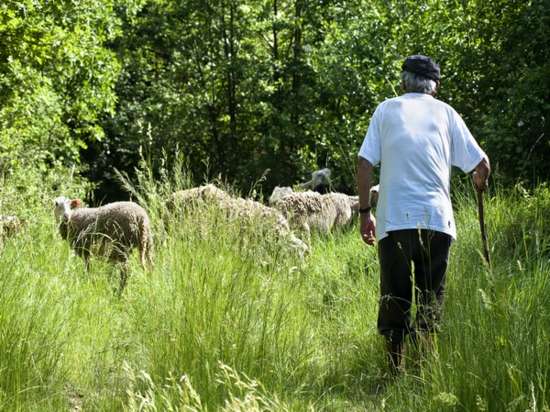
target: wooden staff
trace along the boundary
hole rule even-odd
[[[477,191],[478,211],[480,227],[482,241],[483,247],[483,251],[484,257],[488,265],[490,266],[490,260],[488,244],[486,231],[485,226],[484,214],[483,195],[483,191],[479,190],[475,190]]]

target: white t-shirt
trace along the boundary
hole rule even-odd
[[[456,240],[456,230],[450,196],[450,184],[451,166],[456,166],[467,173],[474,169],[486,155],[476,142],[460,116],[451,106],[434,98],[430,95],[421,93],[407,93],[401,96],[387,100],[380,104],[373,115],[365,138],[359,152],[359,156],[366,159],[374,166],[381,164],[379,196],[376,209],[376,236],[378,240],[385,238],[388,231],[421,228],[444,232]]]

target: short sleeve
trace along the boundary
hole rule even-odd
[[[452,141],[451,148],[451,165],[459,168],[466,173],[468,173],[476,167],[483,158],[487,158],[487,154],[482,150],[469,130],[460,115],[453,110],[450,125],[450,133]]]
[[[367,160],[375,167],[380,161],[381,157],[381,147],[380,142],[381,138],[380,133],[380,118],[381,106],[378,106],[373,115],[370,122],[366,135],[359,151],[359,156]]]

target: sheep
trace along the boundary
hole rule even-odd
[[[286,186],[284,187],[276,186],[268,200],[268,205],[272,206],[279,200],[284,197],[290,194],[295,193],[291,187]],[[379,184],[371,187],[370,192],[370,202],[371,206],[375,207],[377,203],[379,191]],[[355,202],[356,200],[358,203],[359,199],[358,196],[351,196],[350,199]]]
[[[316,192],[323,194],[328,193],[330,189],[331,185],[331,169],[325,168],[320,170],[314,171],[311,176],[311,180],[308,181],[299,185],[299,188],[304,189],[310,189]]]
[[[226,192],[218,188],[214,184],[209,184],[184,190],[180,190],[173,193],[167,203],[167,209],[172,210],[179,208],[187,208],[195,206],[202,206],[204,202],[210,203],[214,203],[221,206],[227,202],[229,204],[231,201],[231,196]]]
[[[303,241],[295,236],[291,231],[288,223],[284,216],[277,210],[254,200],[235,197],[211,184],[185,190],[181,190],[173,193],[167,204],[168,210],[183,209],[188,209],[194,207],[200,208],[209,205],[216,207],[220,210],[231,220],[249,223],[259,220],[267,222],[273,226],[276,236],[288,242],[290,247],[302,258],[307,254],[309,248]]]
[[[294,192],[282,197],[272,205],[279,210],[288,220],[292,228],[298,228],[303,230],[309,239],[312,228],[325,234],[330,232],[333,227],[340,227],[345,225],[351,221],[354,212],[358,210],[359,202],[357,196],[351,196],[341,193],[333,193],[321,194],[311,191],[304,192]]]
[[[89,267],[89,259],[92,254],[105,257],[112,262],[122,264],[120,279],[120,293],[124,289],[127,277],[127,262],[132,249],[139,248],[141,266],[145,268],[152,266],[152,237],[150,221],[146,211],[140,206],[133,202],[116,202],[95,208],[82,208],[82,201],[78,199],[71,200],[65,197],[57,197],[55,201],[55,215],[59,225],[59,231],[62,238],[69,241],[76,253],[83,258],[87,271]]]

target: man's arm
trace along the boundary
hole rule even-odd
[[[488,179],[491,171],[489,162],[488,158],[484,157],[478,164],[474,169],[472,176],[474,184],[476,188],[480,193],[486,190],[488,186]]]
[[[369,245],[373,245],[375,240],[375,220],[370,211],[370,192],[373,168],[372,164],[367,160],[361,157],[359,157],[357,169],[357,178],[359,198],[360,222],[360,231],[362,239]]]

